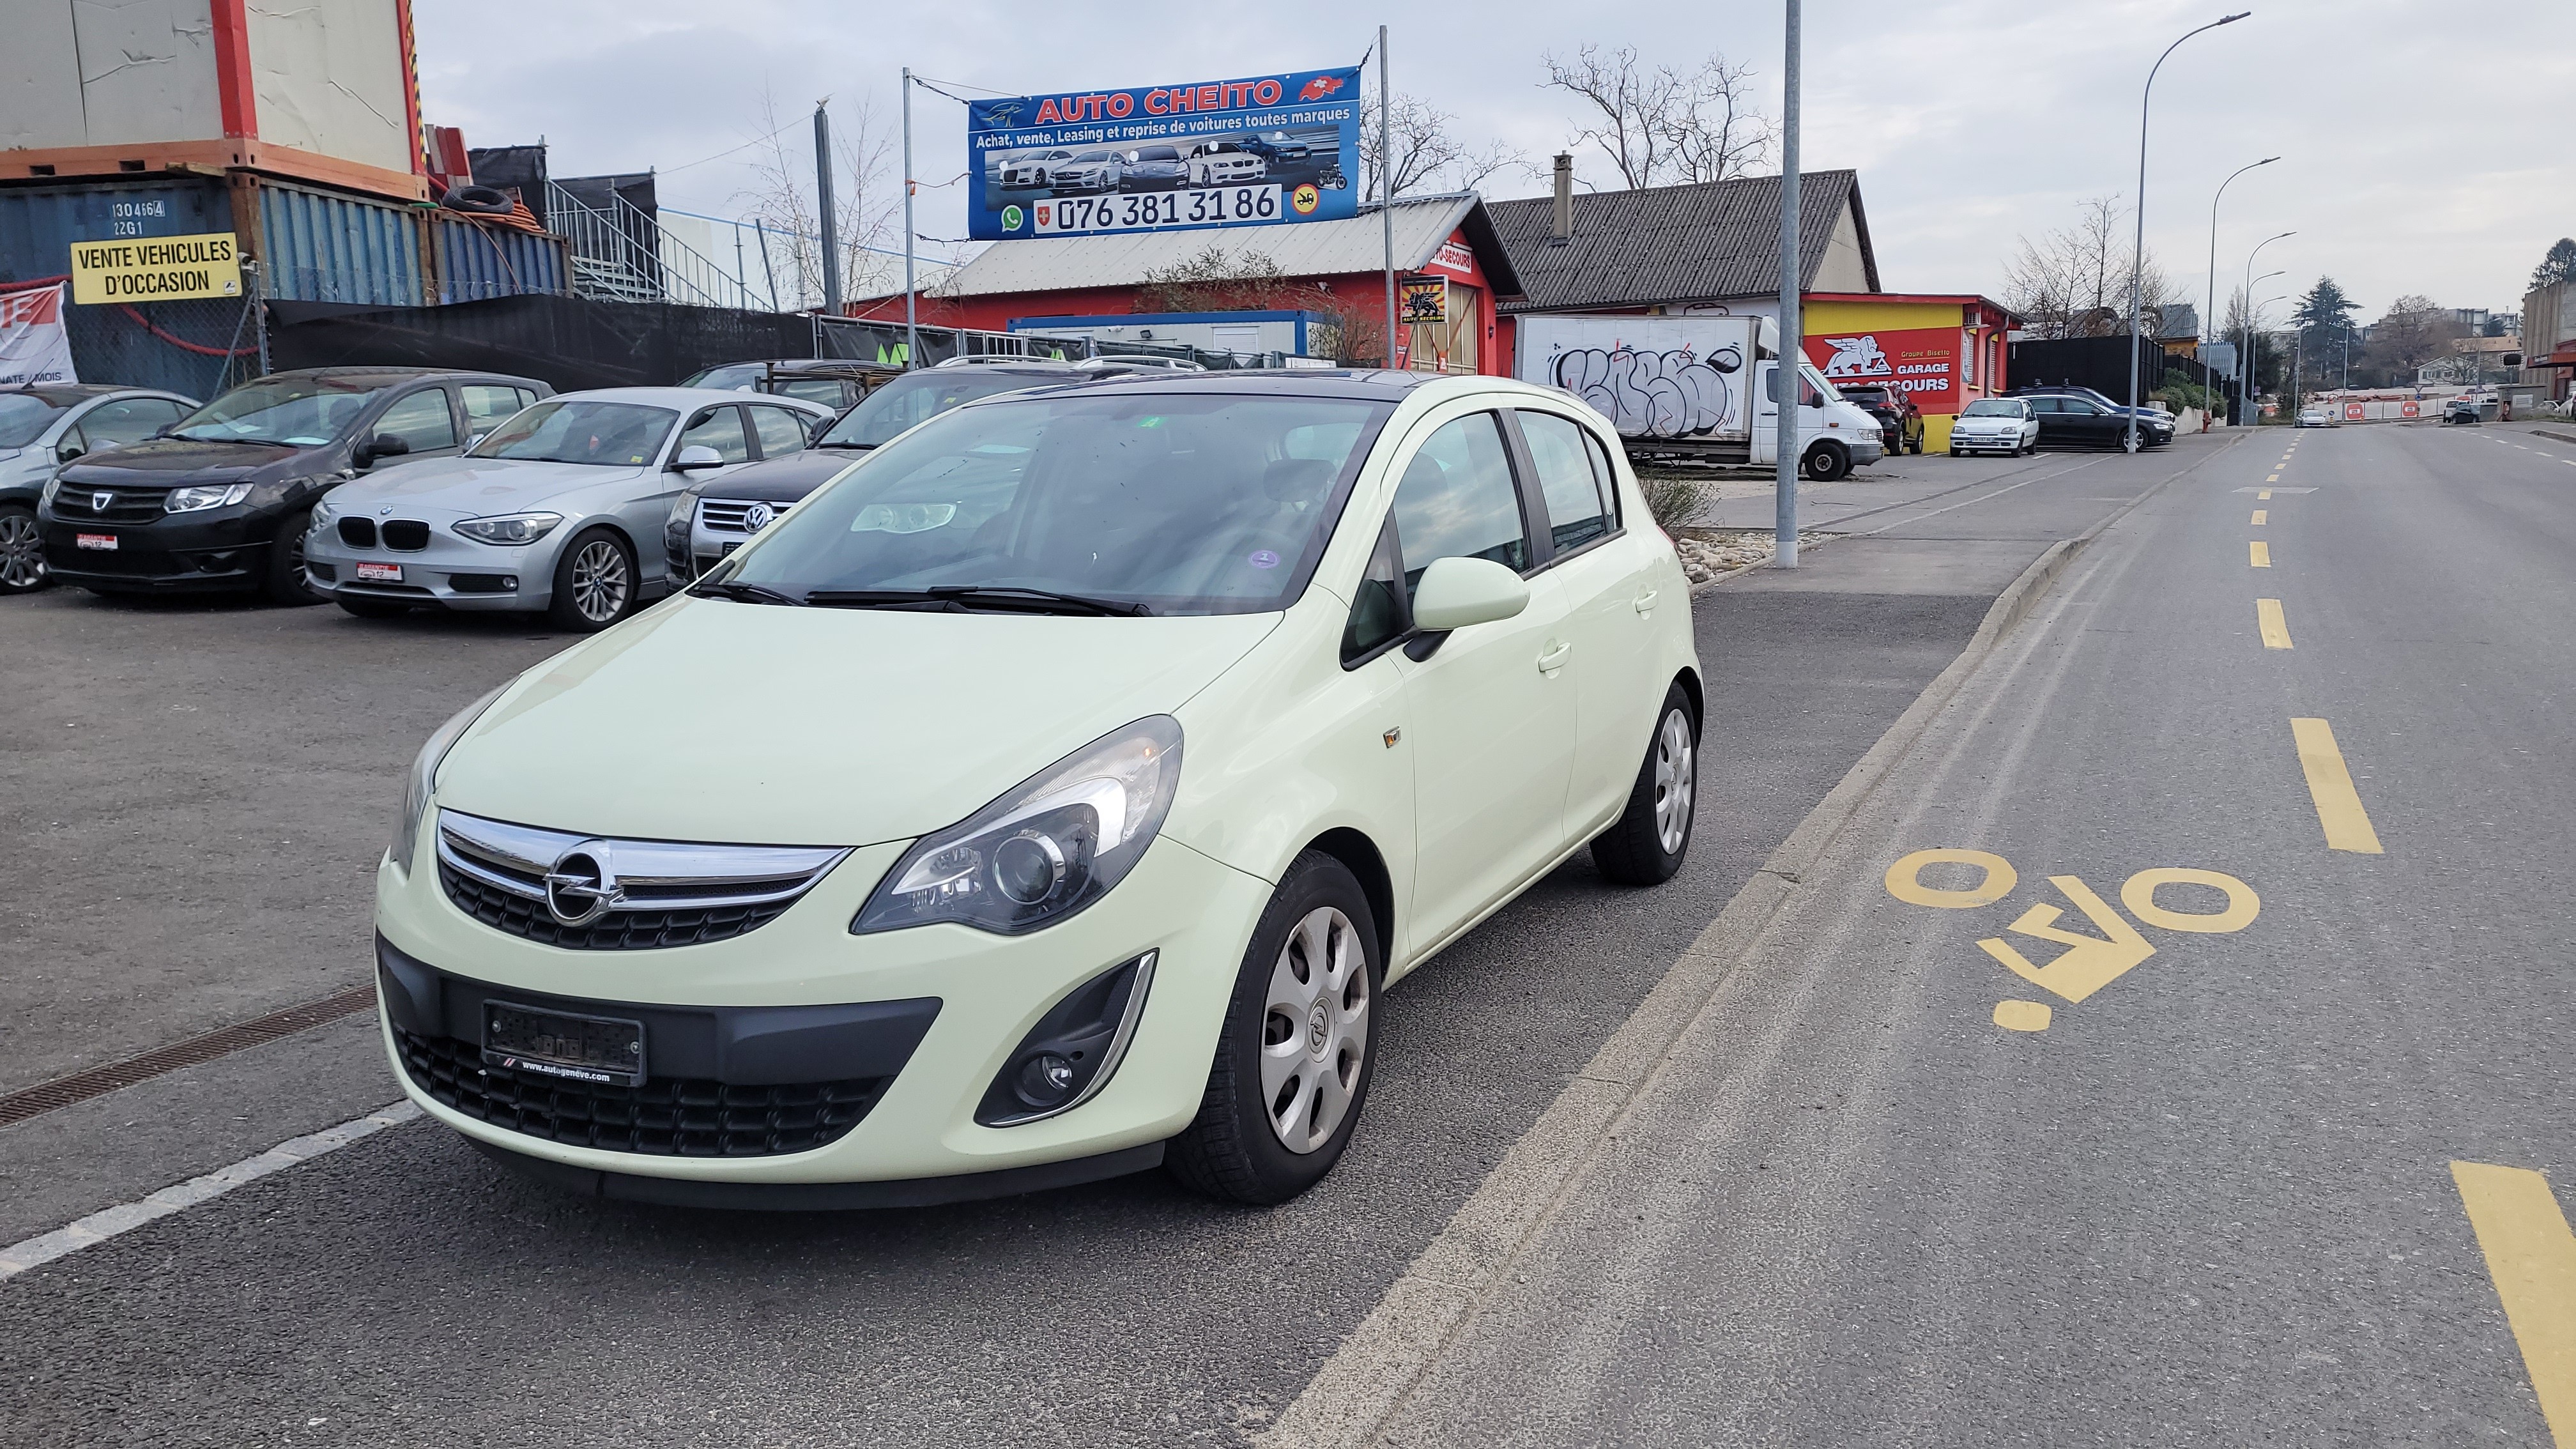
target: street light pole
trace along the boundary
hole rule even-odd
[[[2244,172],[2279,161],[2280,156],[2273,156],[2247,165],[2230,174],[2213,195],[2208,267],[2207,312],[2204,317],[2202,329],[2204,339],[2213,342],[2218,340],[2220,324],[2215,314],[2214,269],[2216,231],[2219,201],[2228,185]]]
[[[2248,324],[2249,334],[2249,345],[2259,343],[2259,330],[2253,327],[2253,322],[2261,310],[2275,301],[2284,300],[2289,294],[2275,294],[2264,299],[2249,312]],[[2276,272],[2265,275],[2261,280],[2284,273]],[[2249,369],[2248,388],[2252,385],[2253,379]]]
[[[902,70],[902,137],[904,196],[903,213],[904,240],[906,345],[904,367],[910,369],[919,366],[919,346],[915,268],[914,186],[911,111],[913,76],[908,66]]]
[[[1799,401],[1803,394],[1803,348],[1799,165],[1800,107],[1801,0],[1785,0],[1779,297],[1780,301],[1779,354],[1772,377],[1777,411],[1775,494],[1775,567],[1795,569],[1798,565],[1797,486],[1798,452],[1797,425]]]
[[[2286,231],[2259,242],[2249,254],[2246,270],[2247,278],[2243,294],[2248,309],[2244,330],[2245,345],[2250,350],[2252,338],[2251,318],[2253,277],[2250,269],[2262,249],[2275,241],[2298,234],[2294,231]],[[2239,410],[2241,415],[2250,399],[2250,390],[2252,383],[2252,371],[2248,360],[2240,358],[2241,383],[2240,387]]]
[[[2144,197],[2147,164],[2148,112],[2154,78],[2169,55],[2192,36],[2246,18],[2251,11],[2231,14],[2192,30],[2169,45],[2151,70],[2142,94],[2138,178],[2134,204],[2135,232],[2133,244],[2132,297],[2129,338],[2129,380],[2124,448],[2131,453],[2138,451],[2137,418],[2139,398],[2139,351],[2141,336]]]

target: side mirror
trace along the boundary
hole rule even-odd
[[[1514,617],[1525,609],[1531,596],[1527,583],[1509,567],[1488,559],[1454,556],[1435,560],[1426,568],[1414,595],[1413,614],[1416,629],[1426,633],[1444,632]]]
[[[407,440],[397,435],[386,433],[377,435],[361,447],[359,462],[362,467],[384,458],[407,455],[411,450]]]
[[[698,470],[726,466],[721,453],[713,447],[704,445],[695,445],[681,449],[670,465],[671,470],[685,473]]]

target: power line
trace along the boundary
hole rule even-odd
[[[656,174],[668,175],[716,160],[763,143],[777,136],[796,122],[791,122],[782,125],[770,132],[723,151],[680,166],[660,168]]]

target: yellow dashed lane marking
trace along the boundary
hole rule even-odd
[[[2354,853],[2380,854],[2384,853],[2327,721],[2315,718],[2294,718],[2291,723],[2300,762],[2329,848]]]
[[[2273,492],[2269,489],[2262,489],[2257,492],[2258,500],[2269,500]]]
[[[2287,650],[2293,648],[2288,632],[2281,602],[2276,599],[2257,599],[2258,626],[2266,649]]]
[[[2251,566],[2258,568],[2270,568],[2271,562],[2267,542],[2255,541],[2249,544]]]
[[[2263,526],[2267,525],[2268,510],[2259,509],[2252,512],[2251,521],[2251,526]]]
[[[2545,1177],[2536,1171],[2455,1160],[2450,1167],[2552,1438],[2563,1449],[2576,1449],[2576,1241]]]

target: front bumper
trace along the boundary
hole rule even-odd
[[[182,513],[139,522],[66,520],[43,506],[37,512],[50,574],[59,581],[107,591],[147,593],[235,592],[256,587],[262,579],[278,518],[238,505],[204,511],[203,517]],[[112,550],[84,549],[76,541],[83,534],[114,536],[118,546]]]
[[[585,1015],[672,1013],[710,1020],[734,1012],[860,1012],[935,999],[937,1010],[857,1124],[819,1148],[754,1156],[659,1155],[576,1146],[496,1126],[438,1100],[404,1063],[404,988],[389,988],[381,1022],[388,1052],[411,1100],[482,1146],[597,1177],[588,1190],[669,1200],[674,1189],[635,1190],[634,1178],[742,1188],[802,1185],[784,1206],[919,1200],[924,1188],[818,1195],[812,1185],[909,1183],[1100,1160],[1087,1169],[942,1186],[950,1196],[1007,1191],[1150,1165],[1145,1155],[1195,1116],[1246,941],[1271,891],[1267,883],[1201,855],[1166,834],[1117,888],[1069,921],[1017,938],[944,924],[858,936],[847,925],[909,841],[860,847],[779,918],[730,939],[683,947],[608,952],[554,948],[484,924],[453,905],[437,880],[435,841],[420,841],[413,874],[380,864],[376,920],[388,949],[478,992],[596,1007]],[[1091,979],[1148,950],[1158,953],[1151,989],[1117,1072],[1086,1101],[1058,1115],[998,1128],[976,1123],[976,1106],[1022,1042],[1055,1005]],[[662,1029],[646,1015],[646,1071],[655,1071]],[[850,1056],[852,1078],[885,1064]]]
[[[312,587],[333,597],[440,607],[468,611],[533,611],[548,608],[556,559],[564,538],[574,531],[568,523],[529,545],[499,546],[474,543],[434,526],[424,549],[353,548],[338,535],[336,520],[328,518],[306,538],[306,566]],[[396,580],[361,580],[355,567],[360,563],[399,566],[402,575]]]
[[[1874,464],[1886,456],[1886,451],[1880,436],[1872,432],[1847,436],[1845,442],[1850,451],[1852,462],[1856,465]]]

